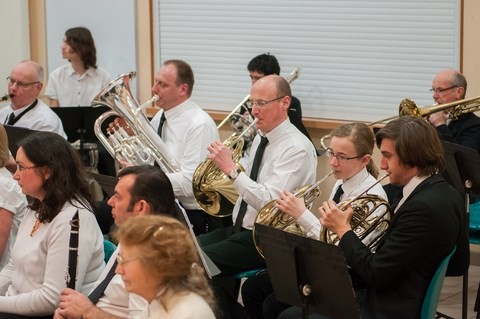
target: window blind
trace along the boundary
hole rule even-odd
[[[301,100],[303,116],[334,119],[371,121],[397,114],[400,100],[409,97],[420,106],[432,104],[432,98],[429,91],[433,77],[439,70],[459,67],[460,35],[460,0],[303,0],[293,1],[277,0],[273,1],[235,0],[155,0],[155,69],[159,67],[163,60],[175,58],[186,60],[193,68],[196,81],[192,97],[205,109],[230,111],[249,93],[250,81],[246,67],[251,58],[259,54],[268,52],[276,56],[281,66],[281,75],[286,77],[296,68],[301,68],[299,77],[292,85],[293,94]]]

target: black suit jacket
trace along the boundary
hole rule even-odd
[[[463,115],[462,115],[456,120],[451,121],[448,126],[446,125],[441,125],[437,127],[437,130],[441,139],[448,141],[454,142],[458,144],[472,148],[480,152],[480,118],[473,113],[468,113]]]
[[[420,310],[429,284],[440,263],[453,249],[457,245],[456,260],[452,262],[463,271],[468,267],[469,258],[468,241],[466,234],[466,217],[463,199],[457,191],[453,188],[439,174],[426,179],[416,188],[394,215],[383,241],[374,255],[351,230],[342,237],[339,246],[343,249],[348,263],[355,275],[362,279],[366,286],[363,297],[360,303],[362,318],[420,318]]]

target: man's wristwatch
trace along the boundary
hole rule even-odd
[[[228,175],[227,175],[230,180],[236,179],[241,172],[242,172],[241,170],[237,168],[238,169],[234,169],[229,172]]]

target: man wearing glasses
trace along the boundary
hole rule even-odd
[[[480,118],[473,113],[469,113],[461,115],[456,119],[449,119],[449,110],[433,113],[428,117],[428,121],[437,129],[441,139],[454,142],[480,151]],[[437,74],[433,80],[431,92],[433,93],[433,98],[438,105],[454,102],[465,98],[467,86],[467,82],[464,76],[456,70],[444,70]]]
[[[38,97],[43,87],[42,81],[44,73],[43,68],[35,62],[31,61],[22,61],[13,68],[11,75],[7,77],[8,92],[11,102],[10,107],[3,107],[0,111],[0,120],[2,124],[26,128],[41,131],[48,131],[56,133],[67,139],[60,119],[45,103],[38,99]]]
[[[317,162],[317,158],[314,146],[288,119],[288,110],[291,98],[291,90],[287,81],[278,75],[269,75],[258,80],[251,88],[249,105],[257,122],[258,133],[252,144],[252,150],[247,171],[243,172],[239,170],[232,159],[232,152],[219,141],[213,142],[208,149],[210,153],[208,157],[231,179],[239,197],[233,210],[233,226],[217,229],[210,233],[199,236],[199,240],[205,252],[223,273],[213,278],[212,283],[224,318],[233,318],[242,311],[235,299],[235,292],[233,274],[243,271],[261,268],[265,268],[264,260],[255,248],[252,235],[252,230],[258,211],[267,203],[277,198],[279,193],[286,189],[291,191],[314,182]]]

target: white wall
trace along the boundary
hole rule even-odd
[[[5,78],[10,75],[10,71],[16,64],[22,60],[29,59],[30,55],[29,39],[28,6],[27,0],[0,0],[0,39],[2,39],[2,48],[0,51],[0,95],[3,96],[7,91],[7,86]]]
[[[61,46],[65,31],[70,28],[80,26],[87,27],[92,33],[97,51],[97,64],[106,69],[114,79],[121,74],[136,70],[135,4],[132,0],[84,0],[80,1],[74,0],[46,0],[46,33],[48,65],[46,67],[47,74],[66,62],[61,55]]]

